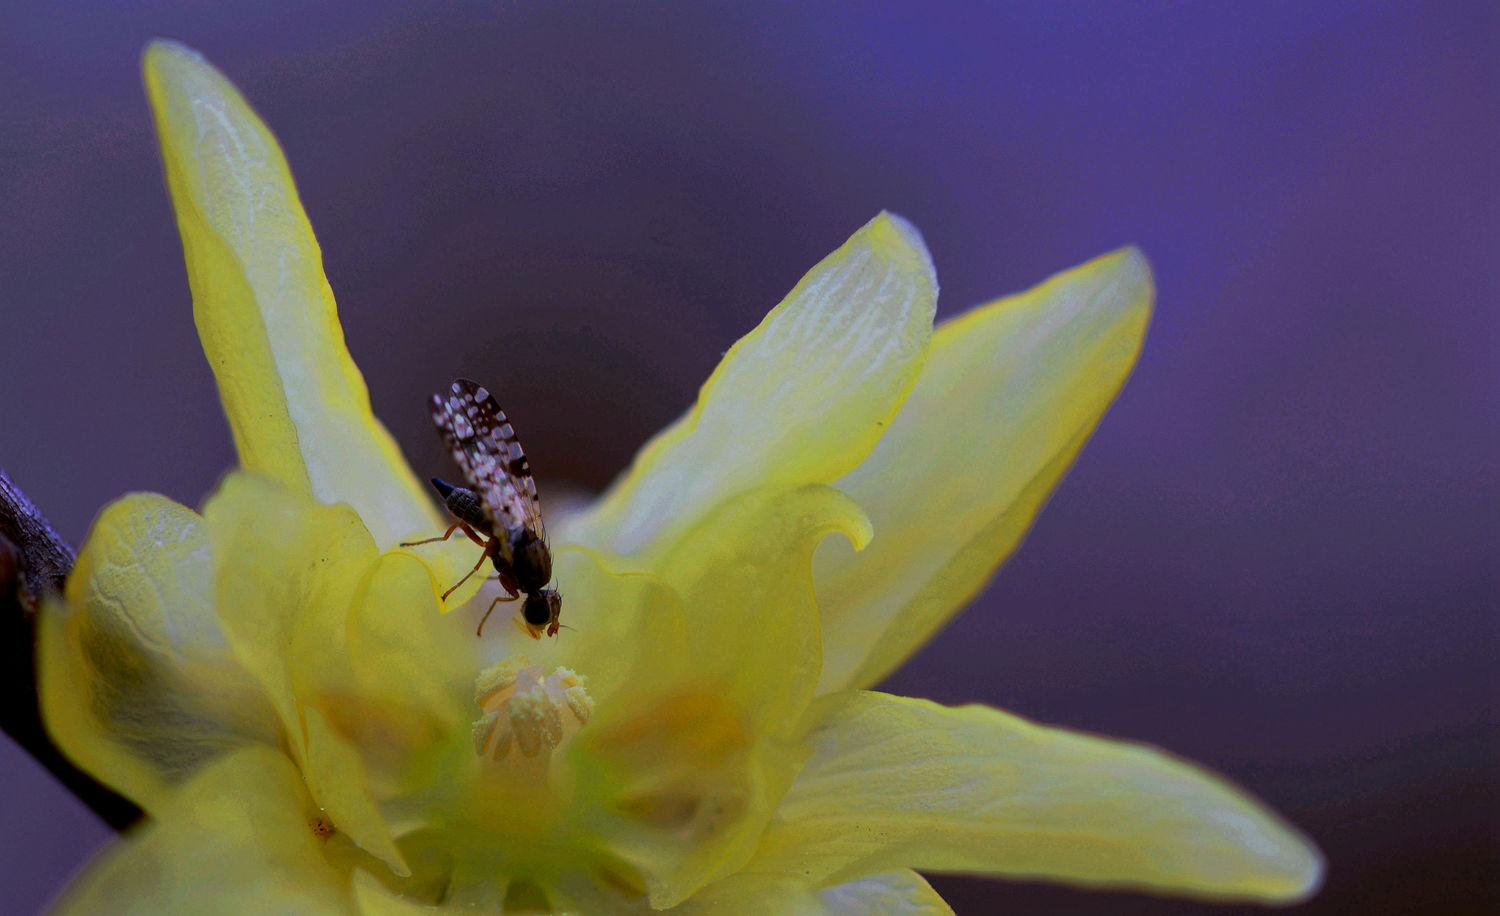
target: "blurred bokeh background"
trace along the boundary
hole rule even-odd
[[[720,355],[816,262],[883,207],[923,229],[942,282],[941,315],[951,315],[1126,242],[1142,245],[1158,272],[1159,302],[1140,367],[1029,538],[986,594],[886,686],[898,693],[995,704],[1042,721],[1152,742],[1227,774],[1308,831],[1330,859],[1325,892],[1295,913],[1479,912],[1496,906],[1497,336],[1497,21],[1493,3],[1282,3],[708,4],[160,2],[5,4],[0,23],[0,463],[76,545],[101,504],[142,488],[197,506],[234,458],[207,367],[195,343],[185,275],[137,71],[142,44],[159,34],[191,43],[240,85],[283,143],[322,246],[348,340],[380,413],[421,473],[447,468],[422,406],[427,393],[458,373],[485,380],[517,421],[544,484],[601,488],[645,438],[684,409]],[[39,908],[110,834],[14,745],[0,741],[0,882],[7,912]],[[1187,913],[1205,905],[938,877],[958,912]]]

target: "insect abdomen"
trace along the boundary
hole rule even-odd
[[[453,486],[438,478],[432,478],[431,483],[443,498],[446,506],[453,516],[475,528],[488,533],[491,526],[478,496],[470,489]]]

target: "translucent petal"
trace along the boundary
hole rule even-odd
[[[38,640],[39,692],[47,725],[55,741],[77,764],[154,814],[172,789],[218,755],[249,742],[277,743],[279,730],[277,719],[253,680],[231,657],[215,614],[211,561],[203,521],[197,514],[159,495],[131,494],[106,507],[95,522],[67,584],[65,600],[48,602],[40,616]]]
[[[329,844],[338,840],[317,838],[309,825],[321,814],[303,789],[297,770],[283,754],[264,746],[236,751],[203,770],[151,820],[110,849],[78,878],[55,908],[57,914],[142,914],[253,913],[343,914],[354,912],[343,874],[324,856]]]
[[[860,506],[838,491],[824,486],[809,486],[785,492],[761,489],[728,502],[686,534],[657,570],[660,577],[678,592],[687,610],[688,648],[694,678],[701,682],[723,681],[723,694],[756,713],[758,731],[778,735],[790,727],[811,698],[821,662],[817,609],[812,588],[811,562],[814,551],[828,534],[838,533],[852,550],[862,549],[871,537],[870,525]]]
[[[785,875],[746,873],[731,876],[708,887],[672,912],[676,916],[757,916],[773,912],[779,916],[951,916],[953,911],[919,874],[909,870],[900,870],[878,875],[873,875],[819,890],[788,879]]]
[[[909,869],[865,877],[823,890],[819,896],[828,913],[839,916],[940,916],[952,914],[953,910],[921,876]]]
[[[860,545],[870,535],[863,514],[847,497],[829,487],[809,486],[786,492],[750,492],[733,499],[680,539],[678,547],[660,563],[657,575],[681,600],[686,613],[686,652],[662,659],[663,670],[632,677],[628,696],[579,733],[581,779],[593,798],[588,807],[605,813],[596,828],[617,855],[641,872],[655,907],[676,905],[707,882],[735,870],[753,851],[756,837],[807,754],[790,739],[816,684],[820,652],[811,584],[811,555],[821,537],[837,531]]]
[[[357,906],[357,912],[363,916],[417,916],[441,911],[446,908],[438,908],[406,898],[390,890],[369,872],[357,868],[353,874],[352,886]]]
[[[675,677],[688,657],[686,616],[680,597],[667,583],[653,574],[617,571],[624,561],[575,545],[562,546],[555,560],[556,581],[564,599],[561,620],[569,629],[562,630],[556,640],[544,640],[528,649],[523,643],[518,650],[550,664],[552,659],[588,677],[588,692],[597,705],[595,715],[606,720],[615,714],[616,702],[633,708],[622,713],[629,716],[654,686]]]
[[[644,447],[631,467],[592,510],[569,520],[559,531],[563,540],[576,540],[602,550],[628,555],[665,546],[727,499],[747,490],[830,482],[852,469],[871,449],[917,380],[930,338],[937,287],[929,257],[915,228],[897,216],[881,214],[810,271],[756,329],[736,343],[701,390],[695,407]]]
[[[1194,766],[1153,748],[1043,727],[987,707],[944,708],[931,702],[853,691],[822,700],[825,723],[812,737],[816,752],[783,801],[747,872],[790,872],[813,882],[845,880],[902,865],[928,871],[952,871],[1055,880],[1082,885],[1137,888],[1210,898],[1289,902],[1309,896],[1319,883],[1323,863],[1316,849],[1271,811],[1228,784]]]
[[[980,590],[1017,544],[1121,387],[1139,352],[1153,298],[1150,268],[1141,253],[1127,248],[1063,273],[1033,289],[974,310],[939,326],[922,376],[893,424],[866,461],[835,484],[868,511],[876,533],[869,548],[856,556],[846,545],[829,542],[818,554],[815,570],[826,653],[820,693],[874,684],[898,666]]]
[[[382,795],[402,795],[430,778],[424,765],[441,753],[438,746],[459,734],[467,747],[473,716],[472,702],[474,673],[481,668],[472,626],[459,616],[442,616],[425,567],[407,553],[387,552],[370,565],[347,610],[332,609],[307,622],[295,644],[298,694],[321,711],[334,731],[357,747],[370,777],[379,779]]]
[[[279,144],[235,88],[193,50],[171,41],[154,41],[145,52],[143,68],[168,184],[182,237],[199,335],[216,380],[243,467],[269,475],[329,503],[347,502],[357,510],[382,548],[441,530],[430,499],[371,410],[366,385],[346,349],[333,297],[322,270],[320,253]]]
[[[351,840],[401,873],[406,870],[389,832],[370,798],[362,763],[351,744],[329,726],[314,704],[326,683],[323,664],[334,664],[347,647],[345,633],[357,593],[379,556],[359,517],[347,506],[326,506],[266,478],[238,471],[227,476],[204,510],[212,545],[220,620],[235,657],[257,679],[281,717],[292,755],[305,775],[310,791]]]

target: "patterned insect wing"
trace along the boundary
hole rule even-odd
[[[495,400],[484,387],[468,379],[457,379],[445,395],[434,395],[431,402],[433,420],[470,487],[479,497],[494,528],[507,531],[526,527],[540,538],[545,537],[536,487],[527,459],[510,422]],[[501,547],[508,553],[508,538]]]

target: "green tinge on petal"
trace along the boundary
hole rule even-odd
[[[276,743],[279,730],[274,714],[250,676],[231,657],[215,614],[211,563],[203,521],[196,513],[159,495],[131,494],[106,507],[94,524],[67,584],[65,599],[48,602],[41,613],[38,638],[39,693],[46,723],[55,741],[78,765],[155,815],[175,787],[222,753],[249,742]]]
[[[1320,881],[1322,862],[1317,849],[1273,812],[1220,779],[1157,749],[1040,726],[988,707],[945,708],[929,702],[874,693],[852,692],[823,699],[824,725],[810,737],[816,749],[766,831],[749,872],[789,872],[813,881],[841,881],[902,865],[927,871],[952,871],[1055,880],[1079,885],[1125,887],[1210,898],[1289,902],[1310,896]]]
[[[232,84],[195,52],[174,42],[156,41],[148,45],[143,62],[144,77],[157,128],[166,177],[182,237],[199,335],[217,382],[242,466],[269,475],[329,503],[347,502],[357,510],[382,548],[438,529],[439,517],[388,433],[373,416],[365,382],[347,352],[332,293],[323,274],[320,253],[279,144]]]
[[[894,423],[864,463],[835,484],[868,511],[876,533],[870,547],[856,556],[845,545],[830,543],[821,550],[814,567],[826,650],[820,693],[873,685],[901,664],[987,583],[996,568],[1015,548],[1120,389],[1137,358],[1154,298],[1149,266],[1138,250],[1124,249],[1058,275],[1028,292],[996,301],[944,323],[937,329],[924,371]]]
[[[347,506],[327,506],[269,479],[237,471],[227,476],[204,510],[212,547],[220,621],[235,657],[256,678],[281,717],[291,753],[306,777],[311,793],[355,843],[402,873],[406,869],[383,821],[376,814],[359,756],[345,739],[329,727],[316,705],[329,681],[325,667],[335,667],[348,649],[349,618],[356,596],[379,555],[360,518]]]
[[[595,508],[559,528],[562,537],[625,556],[662,548],[727,499],[751,489],[830,483],[859,463],[874,445],[917,379],[930,339],[937,287],[929,256],[915,228],[900,218],[883,212],[810,271],[757,328],[734,345],[701,390],[695,407],[651,441]]]
[[[324,856],[330,841],[315,836],[309,825],[320,813],[304,791],[298,771],[283,754],[263,746],[239,750],[204,769],[147,822],[89,866],[54,908],[57,914],[240,914],[288,913],[309,914],[353,914],[353,904],[344,875]]]

